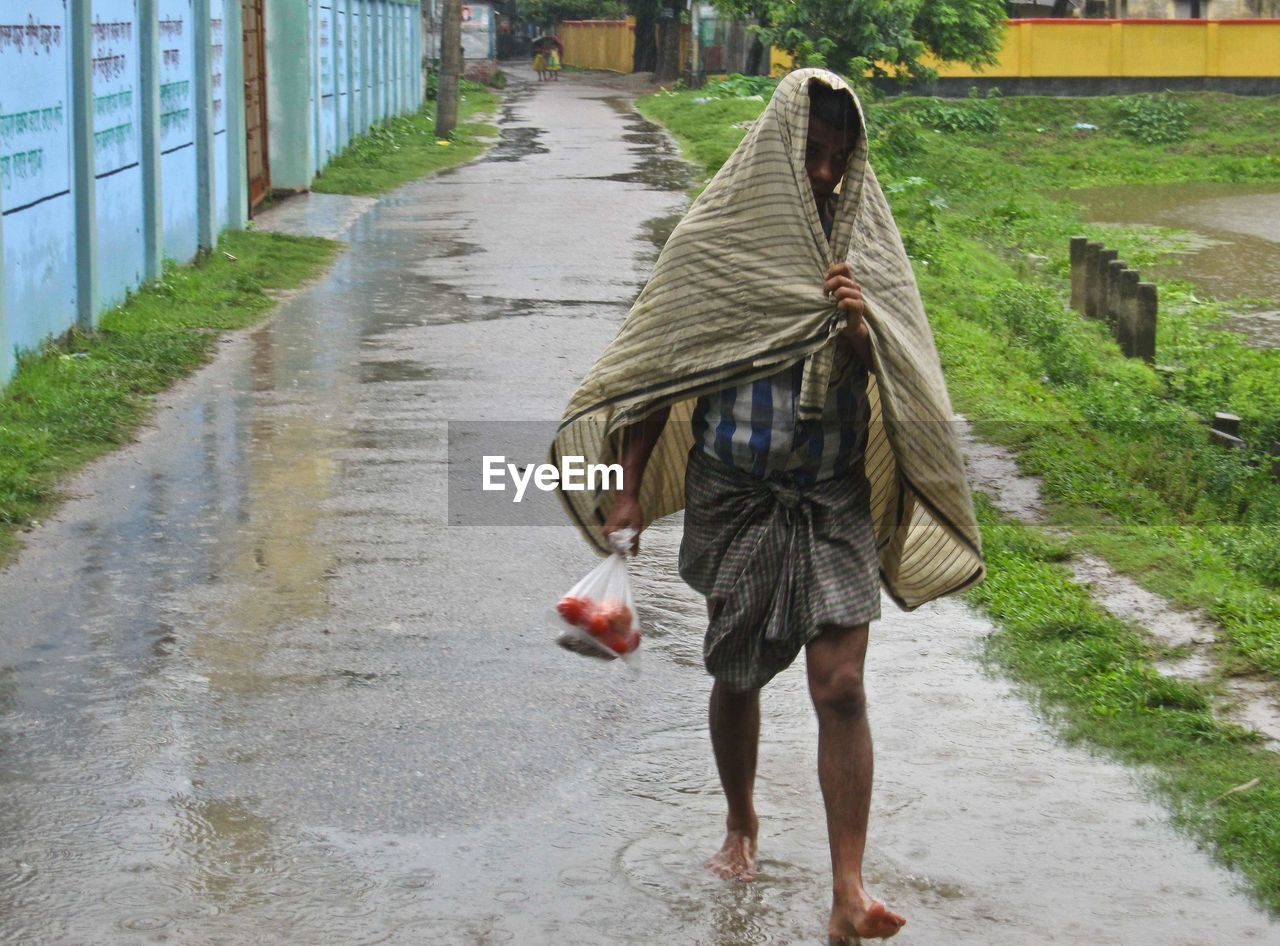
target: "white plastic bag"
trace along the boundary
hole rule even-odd
[[[571,588],[549,613],[549,619],[557,633],[556,641],[560,646],[581,654],[607,660],[620,658],[632,670],[638,672],[640,636],[630,579],[627,570],[626,557],[635,536],[634,530],[624,529],[612,534],[609,542],[615,551]]]

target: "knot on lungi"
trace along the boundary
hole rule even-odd
[[[681,578],[707,598],[710,622],[704,644],[704,660],[709,673],[732,690],[758,688],[790,664],[807,642],[829,626],[853,627],[880,617],[879,566],[869,505],[870,488],[860,465],[848,473],[801,488],[780,477],[762,479],[729,466],[695,447],[688,460],[684,534],[678,559]]]

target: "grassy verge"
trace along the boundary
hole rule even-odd
[[[16,550],[16,532],[42,517],[57,500],[59,480],[92,459],[128,441],[147,414],[154,395],[209,359],[220,332],[250,325],[276,304],[269,292],[294,287],[325,269],[340,245],[327,240],[248,231],[224,233],[214,253],[189,266],[168,265],[162,278],[134,293],[126,303],[104,315],[99,331],[89,334],[73,332],[60,341],[20,357],[17,372],[0,399],[0,564]]]
[[[419,112],[391,118],[357,138],[325,168],[313,183],[312,189],[319,192],[358,195],[380,194],[430,173],[472,160],[486,148],[485,138],[498,135],[496,126],[469,120],[491,113],[499,103],[499,95],[476,83],[463,80],[460,89],[458,124],[449,139],[439,139],[435,132],[435,102],[429,102]]]
[[[990,653],[1018,678],[1034,683],[1071,735],[1089,739],[1129,761],[1150,764],[1179,818],[1250,878],[1261,901],[1280,910],[1280,787],[1275,757],[1211,714],[1210,688],[1167,680],[1151,664],[1162,653],[1138,632],[1098,611],[1057,562],[1073,547],[1090,547],[1151,589],[1208,609],[1222,625],[1232,668],[1280,678],[1280,491],[1270,478],[1264,456],[1222,452],[1208,444],[1203,420],[1216,409],[1240,414],[1248,442],[1268,444],[1280,437],[1280,352],[1248,349],[1233,335],[1208,327],[1221,318],[1221,304],[1200,301],[1187,284],[1162,284],[1158,352],[1165,374],[1123,358],[1103,328],[1064,311],[1067,237],[1076,232],[1095,234],[1140,267],[1160,253],[1166,235],[1149,229],[1088,228],[1075,204],[1046,194],[1052,189],[1161,180],[1280,181],[1280,161],[1272,146],[1280,99],[1196,94],[1161,99],[987,99],[953,102],[901,97],[868,108],[873,160],[892,203],[930,315],[953,401],[985,437],[1013,448],[1023,469],[1041,476],[1051,517],[1076,537],[1067,544],[1050,544],[983,509],[981,519],[992,577],[971,594],[1001,626]],[[738,97],[715,98],[715,90],[650,96],[639,103],[642,113],[672,130],[690,157],[711,172],[720,166],[744,133],[732,125],[756,117],[763,104]],[[1211,804],[1223,791],[1258,777],[1259,785]],[[1034,270],[1027,254],[1046,258]]]

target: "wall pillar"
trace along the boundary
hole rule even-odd
[[[312,0],[310,11],[310,42],[307,60],[310,95],[312,102],[312,161],[306,186],[309,187],[311,180],[324,163],[323,133],[323,90],[321,78],[319,36],[320,38],[320,0]]]
[[[5,270],[5,259],[3,233],[3,193],[0,189],[0,391],[5,386],[12,376],[14,367],[14,354],[8,335],[6,311]]]
[[[224,10],[224,83],[223,106],[226,111],[227,187],[228,193],[224,196],[228,227],[232,229],[244,229],[248,219],[248,187],[246,127],[244,92],[244,56],[242,10],[241,0],[226,0]]]
[[[371,114],[372,93],[371,88],[371,59],[369,48],[371,33],[371,4],[366,0],[359,0],[361,8],[360,29],[361,33],[360,46],[360,112],[356,131],[362,135],[372,123]]]
[[[314,110],[306,106],[315,68],[308,40],[308,24],[306,0],[277,1],[264,5],[265,48],[269,123],[267,131],[273,189],[306,190],[312,178],[314,138],[313,126]]]
[[[200,250],[211,250],[217,238],[216,187],[213,128],[213,106],[210,45],[211,41],[210,10],[209,0],[192,0],[193,38],[194,59],[193,64],[195,119],[194,137],[196,153],[197,243]]]
[[[91,0],[71,0],[70,30],[72,103],[70,111],[76,259],[76,323],[79,328],[88,331],[95,327],[98,313],[97,268],[97,238],[93,82],[91,63],[93,58]]]
[[[161,181],[160,177],[161,155],[160,63],[162,54],[159,33],[157,0],[139,0],[137,19],[139,34],[139,86],[141,121],[139,144],[142,183],[143,277],[148,280],[160,278],[163,266],[163,229]]]
[[[357,0],[347,0],[347,6],[342,29],[346,51],[345,58],[345,74],[344,78],[347,92],[347,120],[344,132],[346,144],[350,142],[357,136],[357,104],[355,92],[355,74],[352,39],[353,35],[352,22],[356,15]]]

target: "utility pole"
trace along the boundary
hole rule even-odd
[[[462,0],[444,0],[441,30],[441,48],[440,71],[437,94],[436,137],[444,138],[451,134],[457,123],[459,82],[463,68],[461,38],[461,22]]]

